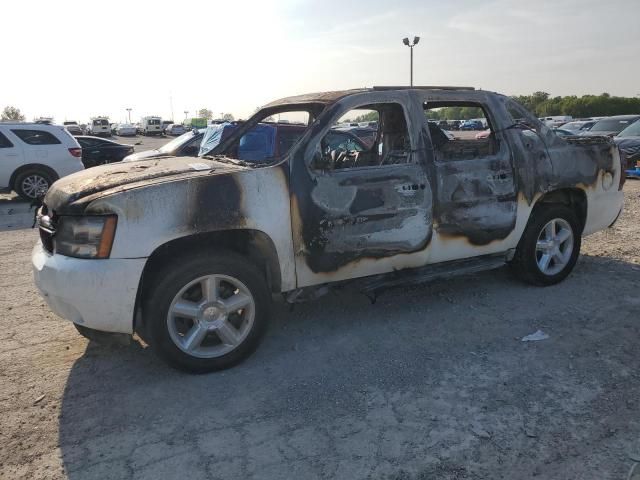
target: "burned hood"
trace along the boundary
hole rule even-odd
[[[216,161],[211,159],[199,159],[191,157],[163,157],[159,159],[136,162],[116,163],[90,168],[62,178],[53,184],[46,195],[44,201],[48,208],[60,212],[76,213],[73,204],[87,197],[94,198],[101,193],[109,194],[134,188],[140,188],[149,184],[186,179],[200,176],[228,174],[237,171],[250,169],[246,167]]]

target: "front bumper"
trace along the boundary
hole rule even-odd
[[[61,317],[83,326],[96,330],[129,334],[133,333],[133,323],[137,290],[146,259],[114,259],[96,260],[78,259],[55,254],[51,255],[43,247],[39,241],[32,251],[32,262],[35,284],[53,312]]]

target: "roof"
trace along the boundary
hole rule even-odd
[[[282,105],[295,104],[321,103],[328,104],[333,103],[338,100],[351,94],[364,92],[370,89],[363,88],[361,89],[356,89],[337,91],[332,91],[312,93],[282,98],[269,103],[263,108],[269,108]]]
[[[407,90],[411,89],[420,90],[463,90],[465,91],[474,90],[474,87],[454,86],[373,86],[375,87],[335,91],[319,92],[287,97],[276,100],[265,105],[264,108],[270,108],[293,104],[310,104],[314,103],[327,104],[333,103],[347,96],[358,93],[386,90]]]

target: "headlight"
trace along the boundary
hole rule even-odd
[[[109,257],[114,238],[117,221],[117,215],[107,216],[60,216],[54,238],[54,244],[55,252],[67,256],[81,258],[92,258],[103,259]]]

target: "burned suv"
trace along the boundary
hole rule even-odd
[[[32,260],[36,283],[54,313],[72,321],[89,338],[102,331],[129,335],[136,331],[157,353],[173,365],[191,371],[208,371],[231,367],[254,351],[265,330],[274,293],[291,302],[313,298],[332,286],[347,282],[371,295],[388,286],[510,265],[518,276],[534,285],[552,285],[564,279],[572,270],[579,254],[581,237],[611,226],[622,210],[624,177],[618,148],[606,137],[559,137],[511,99],[495,93],[455,87],[376,87],[368,89],[318,93],[286,98],[268,104],[202,157],[171,157],[96,167],[61,179],[50,188],[37,218],[42,240],[34,248]],[[464,132],[452,139],[426,119],[428,110],[455,106],[476,107],[485,117],[490,133],[479,138]],[[378,120],[374,142],[366,145],[331,128],[363,115]],[[249,134],[255,125],[279,120],[283,125],[285,116],[296,135],[258,138]],[[269,149],[274,155],[257,161],[239,156],[241,150],[264,148],[263,142],[278,142]]]

